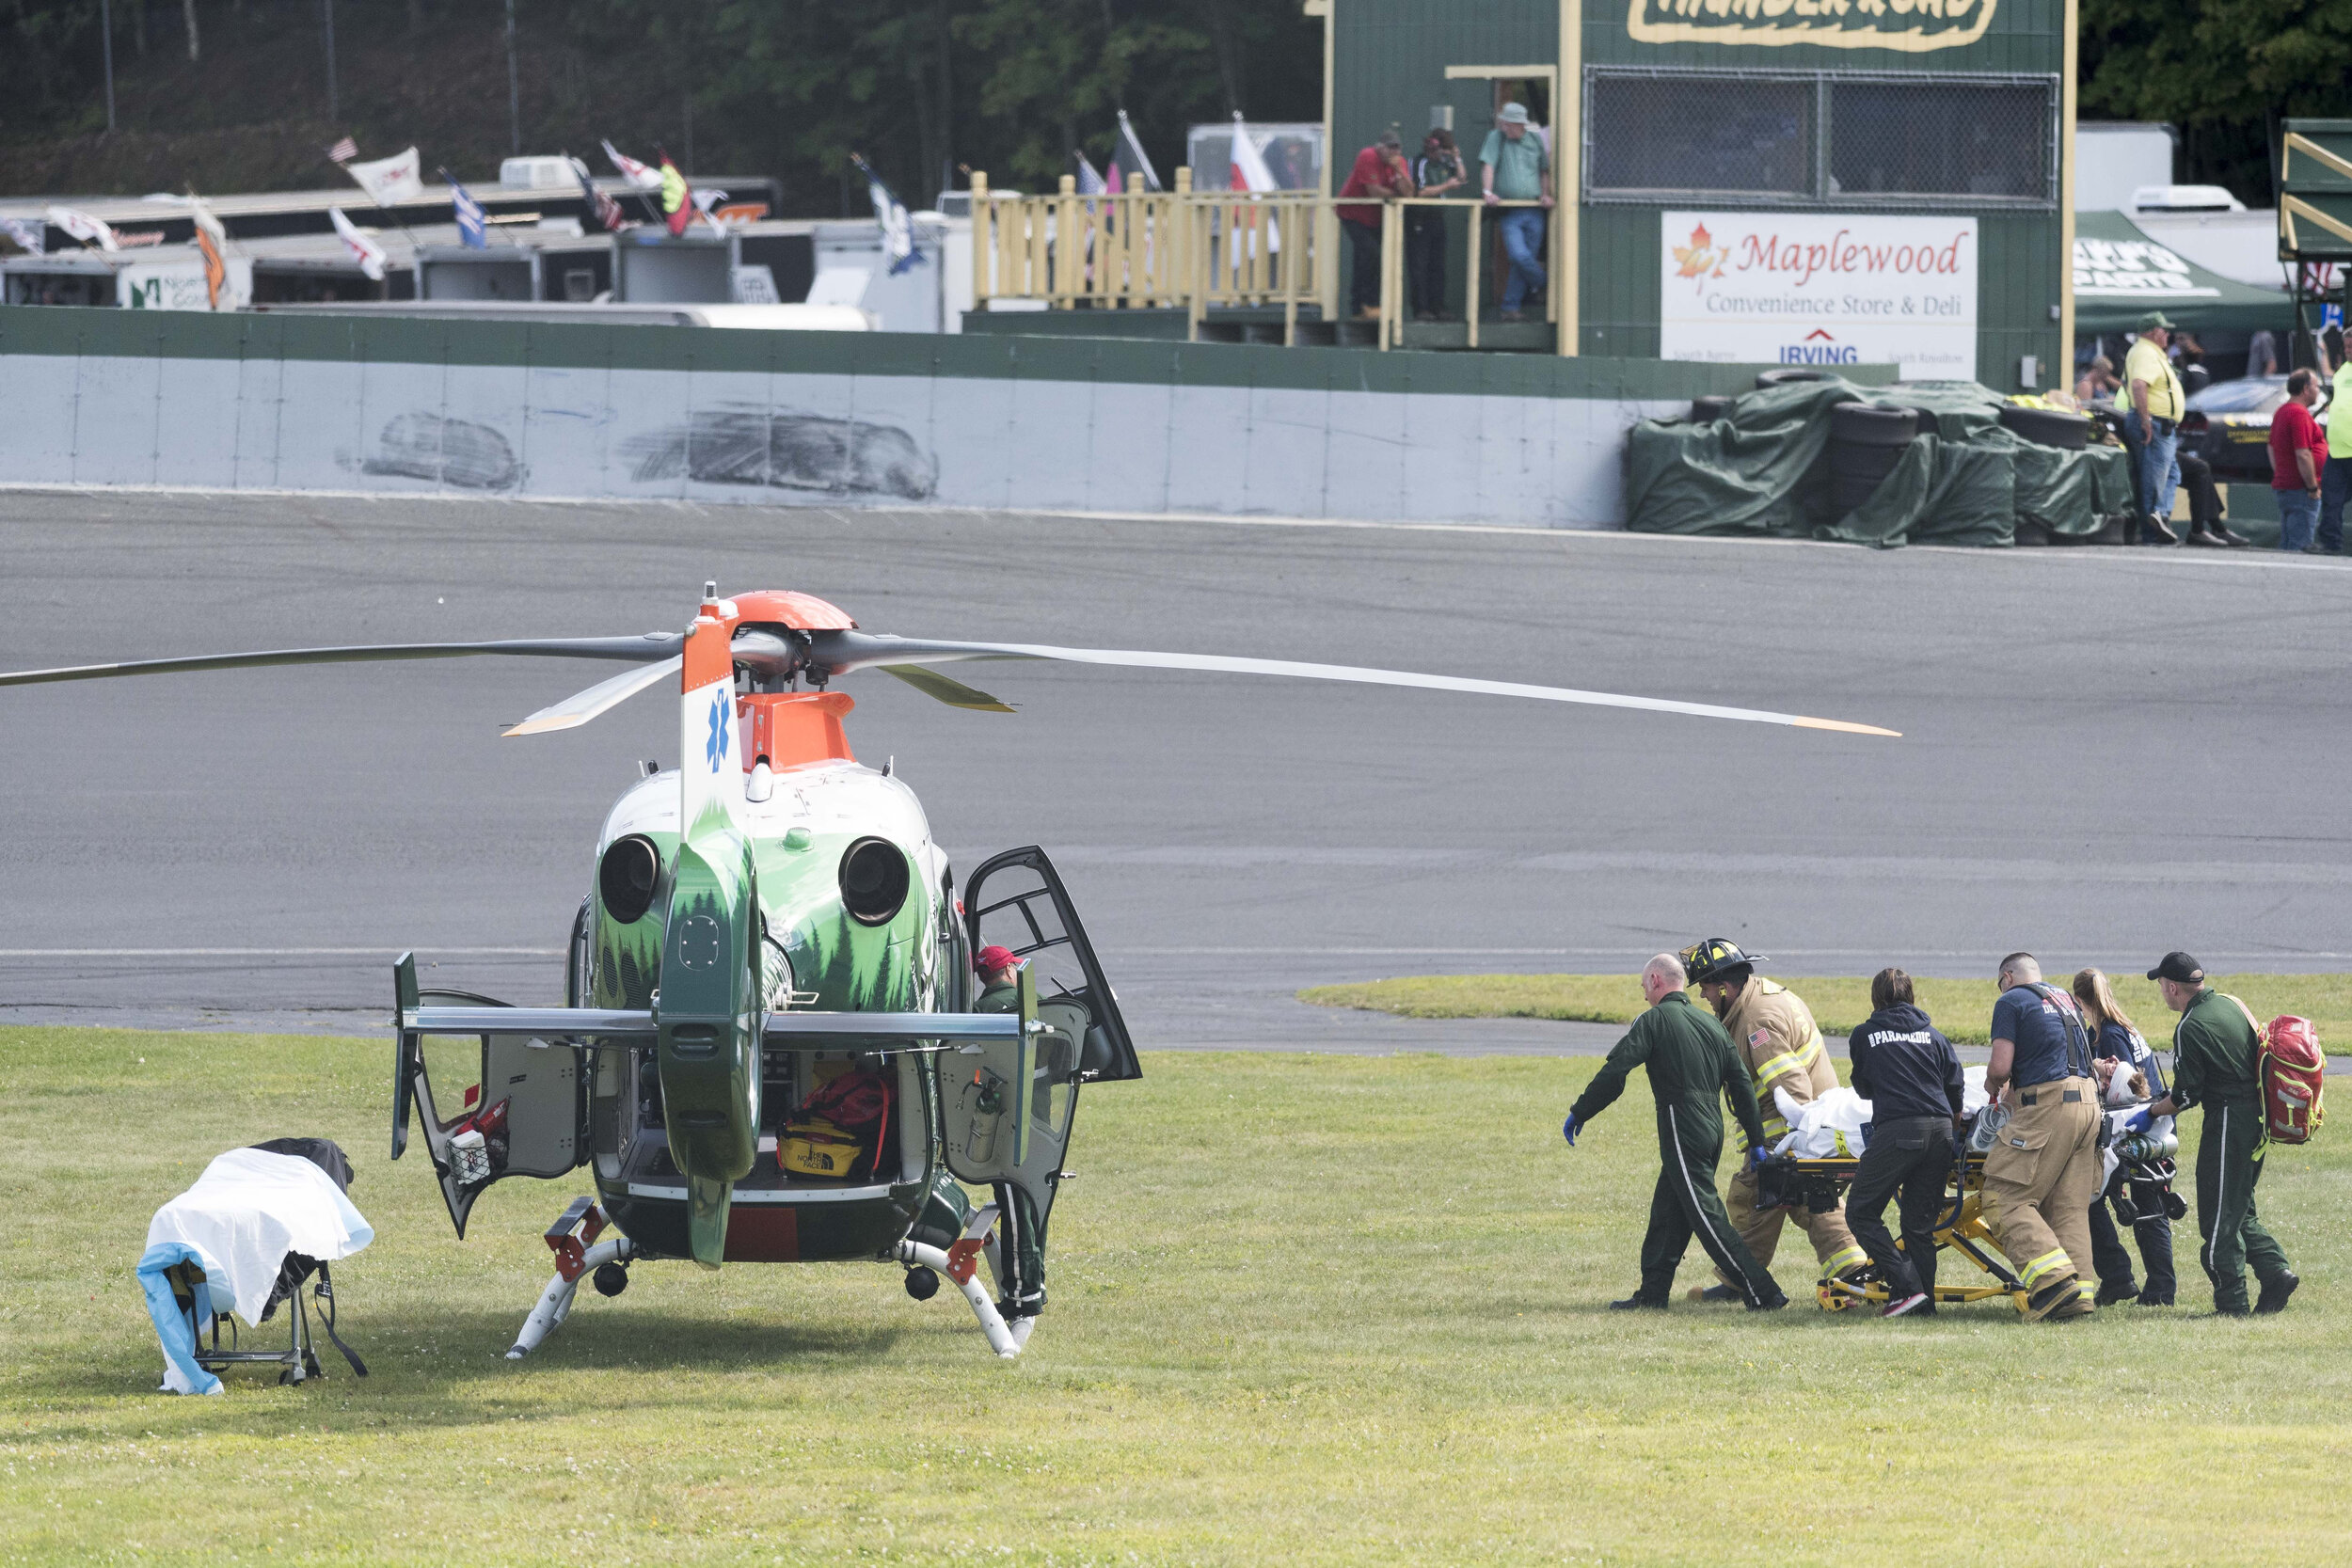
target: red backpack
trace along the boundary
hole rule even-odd
[[[2282,1014],[2260,1031],[2259,1073],[2266,1133],[2271,1142],[2298,1146],[2308,1142],[2324,1119],[2322,1098],[2326,1060],[2312,1022],[2300,1017]]]

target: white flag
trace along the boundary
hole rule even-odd
[[[372,280],[383,281],[386,272],[387,253],[375,240],[354,226],[340,208],[330,206],[329,213],[334,228],[347,248],[359,262],[365,276]]]
[[[60,229],[72,238],[87,244],[96,244],[103,250],[112,252],[119,248],[116,236],[112,229],[103,221],[78,210],[53,205],[48,207],[46,216],[48,223]]]
[[[1234,112],[1230,159],[1230,189],[1271,193],[1279,189],[1239,112]],[[1263,219],[1269,254],[1280,252],[1279,226],[1270,214]],[[1246,247],[1237,244],[1232,246],[1230,263],[1237,271],[1242,264]],[[1252,231],[1246,248],[1248,256],[1256,256],[1257,237]],[[1244,227],[1246,221],[1238,209],[1232,214],[1236,228]]]
[[[413,146],[399,155],[366,163],[351,163],[342,166],[377,206],[422,200],[426,193],[421,175],[421,161],[418,150]]]
[[[627,179],[634,188],[658,191],[662,183],[662,178],[659,167],[651,167],[620,152],[609,140],[602,140],[602,148],[615,169]]]
[[[1279,188],[1240,114],[1233,114],[1234,122],[1230,163],[1231,170],[1231,189],[1257,192],[1272,192]]]

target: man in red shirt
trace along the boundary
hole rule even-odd
[[[2288,399],[2275,411],[2269,432],[2269,450],[2274,471],[2272,486],[2280,520],[2280,549],[2305,553],[2322,553],[2314,541],[2322,485],[2321,476],[2328,456],[2326,436],[2310,410],[2318,402],[2317,378],[2309,369],[2297,369],[2287,379]]]
[[[1380,207],[1367,203],[1335,207],[1353,254],[1351,303],[1358,320],[1376,318],[1380,288]],[[1410,197],[1415,188],[1402,155],[1400,133],[1392,127],[1382,134],[1376,143],[1359,151],[1349,177],[1338,193],[1341,198]]]

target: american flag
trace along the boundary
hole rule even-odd
[[[357,158],[358,150],[355,140],[347,135],[328,149],[326,154],[331,161],[339,165],[347,163]]]

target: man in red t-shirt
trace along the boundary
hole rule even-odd
[[[2328,456],[2325,435],[2310,410],[2318,402],[2317,378],[2310,369],[2297,369],[2287,379],[2288,398],[2273,415],[2268,440],[2274,473],[2272,486],[2280,520],[2280,549],[2322,554],[2314,540],[2321,492],[2321,476]]]
[[[1351,303],[1358,319],[1375,319],[1379,296],[1381,208],[1377,205],[1357,204],[1335,207],[1353,254]],[[1392,127],[1382,134],[1375,144],[1359,150],[1349,176],[1338,194],[1341,198],[1369,197],[1410,197],[1415,188],[1402,155],[1400,133]]]

